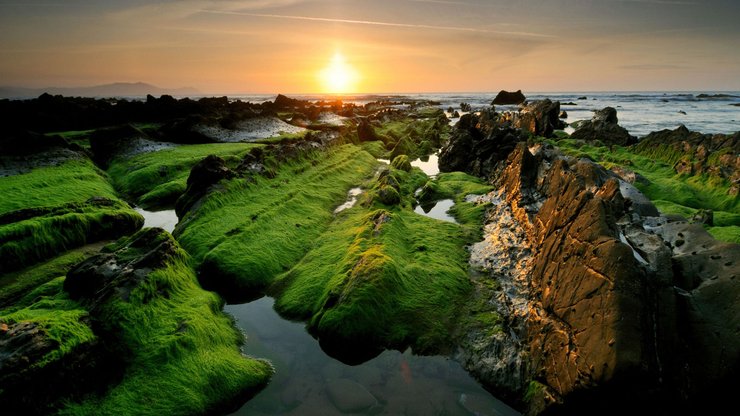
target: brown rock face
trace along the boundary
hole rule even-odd
[[[487,241],[494,241],[482,259],[475,251],[470,263],[488,264],[487,269],[498,270],[508,257],[498,255],[507,223],[516,222],[526,235],[525,241],[507,240],[532,252],[516,269],[489,274],[503,289],[493,299],[494,310],[503,315],[503,330],[477,356],[490,360],[477,364],[463,356],[463,362],[491,388],[500,389],[509,398],[517,388],[522,407],[531,414],[611,414],[684,412],[728,403],[728,393],[738,386],[737,374],[740,362],[740,287],[735,280],[740,277],[740,245],[716,242],[700,225],[658,216],[653,206],[613,173],[588,160],[564,159],[553,149],[541,147],[534,154],[521,142],[506,160],[506,166],[494,177],[500,188],[486,228]],[[519,378],[524,368],[530,382],[511,383],[511,377]]]

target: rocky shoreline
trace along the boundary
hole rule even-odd
[[[220,299],[244,299],[270,293],[280,314],[303,321],[327,353],[345,362],[361,362],[387,348],[453,356],[490,391],[526,414],[617,414],[626,412],[677,413],[718,408],[729,402],[740,366],[740,286],[740,235],[740,135],[703,135],[683,128],[651,134],[638,141],[619,125],[615,108],[605,108],[567,134],[559,101],[527,101],[522,93],[500,93],[490,107],[477,112],[462,104],[463,115],[453,127],[437,103],[391,98],[360,105],[330,101],[308,102],[279,95],[273,102],[254,104],[220,98],[197,100],[149,97],[145,102],[108,101],[44,96],[29,102],[1,102],[12,128],[0,141],[0,188],[10,197],[0,205],[0,238],[3,256],[0,287],[13,295],[0,298],[0,396],[12,412],[31,405],[37,415],[64,409],[91,415],[95,408],[137,413],[146,406],[122,393],[133,386],[127,376],[163,364],[138,350],[158,333],[149,347],[179,359],[140,388],[144,396],[162,386],[165,406],[176,414],[223,414],[255,394],[269,379],[272,369],[263,361],[238,356],[239,337],[222,315]],[[229,386],[203,393],[187,411],[178,410],[175,392],[189,383],[183,375],[211,349],[225,354],[196,378],[222,377]],[[141,217],[119,197],[158,206],[174,204],[180,221],[172,236],[159,229],[141,229]],[[445,199],[454,201],[455,225],[416,215],[413,208]],[[438,152],[441,175],[429,178],[408,160]],[[128,235],[85,261],[76,247]],[[60,387],[76,377],[91,382],[37,393],[27,387],[47,377]],[[206,309],[219,334],[209,337],[200,325]],[[171,305],[187,291],[192,300],[186,311]],[[136,307],[152,309],[159,319],[154,323],[137,314]],[[355,203],[341,212],[336,210],[356,188]],[[110,366],[112,378],[103,380],[92,374]],[[521,105],[516,111],[495,111],[498,105]],[[227,368],[231,365],[244,369],[239,377]],[[381,169],[379,158],[392,162]]]

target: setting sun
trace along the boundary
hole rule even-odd
[[[355,92],[356,84],[358,77],[357,71],[351,65],[347,64],[344,57],[341,53],[337,52],[333,57],[329,65],[320,71],[320,78],[324,92],[329,93],[344,93]]]

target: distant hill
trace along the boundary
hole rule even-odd
[[[194,88],[182,88],[168,89],[155,86],[147,83],[138,82],[136,83],[115,83],[85,87],[59,87],[37,88],[5,87],[0,87],[0,98],[35,98],[44,93],[48,93],[54,95],[73,96],[92,97],[144,97],[148,94],[158,96],[166,94],[176,96],[195,96],[203,94]]]

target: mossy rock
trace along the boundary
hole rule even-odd
[[[410,172],[412,167],[408,155],[399,155],[394,158],[391,163],[392,167],[406,172]]]
[[[399,192],[392,186],[382,185],[377,192],[378,200],[382,203],[386,205],[395,205],[401,202],[401,198]]]

